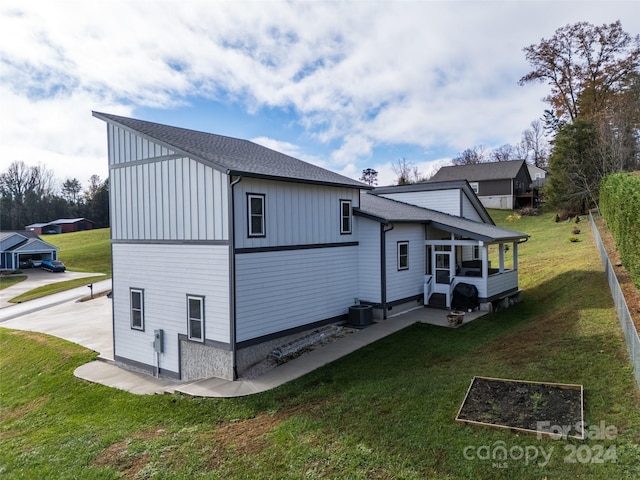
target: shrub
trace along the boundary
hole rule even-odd
[[[514,214],[507,216],[507,221],[512,222],[519,220],[522,217],[518,214],[515,214],[514,212]]]
[[[560,218],[558,214],[556,214],[555,218],[555,222],[557,223],[560,222]]]
[[[577,225],[580,221],[580,217],[577,215],[575,219],[575,222]]]
[[[573,234],[576,235],[580,234],[581,232],[580,228],[574,227],[572,231]]]
[[[520,209],[519,214],[521,216],[537,216],[538,214],[538,210],[532,207],[523,207],[525,208]]]
[[[579,242],[579,238],[575,236],[570,236],[569,239],[569,241],[573,243],[578,242]]]

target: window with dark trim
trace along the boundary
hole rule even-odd
[[[478,194],[479,190],[479,183],[477,182],[469,182],[469,183],[471,187],[474,192],[474,193]]]
[[[130,300],[131,316],[130,321],[131,325],[131,329],[144,330],[144,290],[131,288],[130,291]]]
[[[397,260],[398,270],[405,270],[409,269],[409,261],[408,263],[409,252],[408,248],[410,243],[407,241],[402,241],[397,243]]]
[[[341,217],[340,232],[342,234],[352,234],[352,217],[351,200],[340,200],[340,219]]]
[[[190,340],[204,342],[204,297],[187,295],[188,339]]]
[[[262,237],[266,236],[265,225],[265,194],[254,194],[248,193],[247,198],[248,224],[248,237]]]

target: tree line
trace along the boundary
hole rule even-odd
[[[464,165],[495,161],[525,160],[530,164],[548,170],[548,180],[543,191],[547,203],[558,209],[579,213],[598,206],[601,181],[609,174],[640,170],[640,35],[633,36],[623,30],[620,21],[596,26],[584,21],[558,28],[552,37],[522,49],[532,69],[518,81],[521,86],[538,81],[549,84],[550,94],[544,99],[549,105],[540,119],[534,120],[522,134],[521,141],[515,145],[506,144],[493,149],[480,145],[468,148],[451,160],[452,165]],[[428,179],[403,157],[393,164],[397,184],[414,183]],[[361,180],[373,185],[377,172],[366,169]]]
[[[109,179],[102,181],[98,175],[92,175],[85,189],[77,178],[68,178],[61,183],[56,180],[52,171],[41,165],[29,166],[21,161],[14,161],[4,172],[0,173],[0,230],[22,230],[28,225],[35,223],[46,223],[61,218],[88,218],[94,222],[96,228],[109,227]]]

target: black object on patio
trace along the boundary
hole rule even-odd
[[[475,285],[464,283],[458,283],[454,288],[451,307],[455,310],[470,311],[474,310],[479,307],[478,292],[477,288]]]

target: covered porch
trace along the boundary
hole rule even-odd
[[[472,238],[481,236],[473,232],[456,232],[441,225],[437,228],[431,225],[427,227],[426,254],[426,265],[424,279],[424,305],[438,308],[455,309],[467,309],[454,304],[454,292],[458,284],[464,284],[475,287],[477,291],[477,306],[483,310],[490,310],[499,302],[519,295],[518,274],[518,246],[529,237],[523,233],[513,237],[514,232],[494,230],[494,233],[510,233],[503,237],[499,235],[493,238]]]

